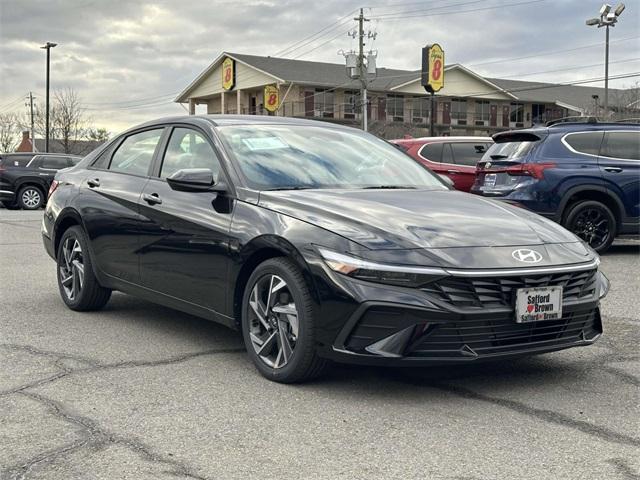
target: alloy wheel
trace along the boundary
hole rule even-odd
[[[71,236],[66,238],[63,244],[59,264],[60,281],[62,285],[65,294],[70,302],[77,299],[81,292],[84,285],[84,262],[83,253],[79,242],[77,238]]]
[[[298,337],[299,326],[297,309],[290,290],[287,284],[281,277],[272,274],[261,277],[254,286],[249,297],[249,335],[254,349],[259,358],[268,366],[277,369],[284,367],[290,360],[293,354]]]
[[[35,208],[40,204],[41,200],[41,196],[40,192],[36,189],[30,189],[25,190],[22,194],[21,198],[24,205],[29,208]]]
[[[593,248],[597,248],[605,243],[608,239],[610,232],[609,221],[606,215],[599,208],[586,208],[578,214],[573,223],[573,227],[572,231],[579,237],[586,242]]]

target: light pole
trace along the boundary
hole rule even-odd
[[[48,42],[40,48],[47,50],[46,59],[46,101],[45,126],[45,152],[49,152],[49,117],[50,79],[50,49],[56,47],[57,45],[56,43]]]
[[[605,27],[606,29],[605,62],[605,82],[604,105],[604,113],[605,119],[608,115],[608,77],[609,55],[609,27],[613,27],[617,22],[619,17],[625,8],[624,4],[620,2],[612,12],[610,4],[603,4],[599,12],[600,16],[597,18],[593,18],[586,21],[586,26],[597,26],[598,28]]]

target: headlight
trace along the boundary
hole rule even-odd
[[[610,283],[607,277],[603,273],[599,271],[598,273],[599,275],[598,288],[599,286],[599,299],[601,299],[605,297],[609,291],[610,285]]]
[[[334,271],[357,279],[379,283],[410,287],[417,287],[431,282],[440,278],[448,276],[447,272],[440,268],[434,267],[424,267],[384,264],[373,262],[343,254],[320,248],[319,252],[329,268]]]

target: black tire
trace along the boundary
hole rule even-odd
[[[607,206],[600,202],[593,200],[585,200],[576,203],[569,208],[563,222],[563,226],[578,236],[591,246],[596,252],[603,253],[607,251],[615,238],[617,231],[617,225],[615,215]]]
[[[265,377],[270,380],[282,383],[294,383],[309,380],[318,376],[324,371],[328,361],[318,356],[316,349],[316,322],[315,305],[302,273],[293,262],[285,258],[274,258],[264,262],[257,267],[248,280],[242,302],[242,318],[241,323],[244,342],[248,353],[260,373]],[[258,288],[258,282],[264,282],[268,278],[274,276],[286,282],[283,293],[279,293],[280,298],[273,307],[277,308],[281,301],[283,295],[287,295],[288,300],[283,300],[290,305],[292,300],[296,312],[297,326],[295,344],[287,362],[278,368],[267,364],[263,357],[259,356],[249,333],[260,327],[250,303],[252,292]],[[282,344],[281,338],[276,349]],[[270,313],[274,317],[279,314]],[[265,336],[269,335],[265,328]]]
[[[17,203],[20,208],[26,210],[36,210],[42,207],[45,203],[45,195],[43,191],[39,188],[31,185],[27,185],[20,189],[17,197]]]
[[[61,298],[70,309],[77,311],[87,311],[98,310],[104,307],[111,297],[111,290],[101,286],[94,274],[92,262],[85,233],[80,226],[73,226],[65,231],[59,243],[57,254],[57,277]],[[76,282],[76,277],[71,280],[73,287],[70,288],[68,281],[69,276],[63,277],[65,271],[74,275],[79,273],[77,267],[66,268],[71,263],[79,262],[83,267],[83,280]],[[65,261],[65,249],[75,241],[79,243],[80,251],[76,255],[75,259],[69,262]],[[81,287],[75,290],[75,285]]]

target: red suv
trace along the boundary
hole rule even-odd
[[[448,176],[454,183],[455,189],[469,192],[475,180],[476,165],[488,148],[494,143],[490,137],[469,137],[429,137],[391,140],[391,142],[416,160],[436,173]]]

